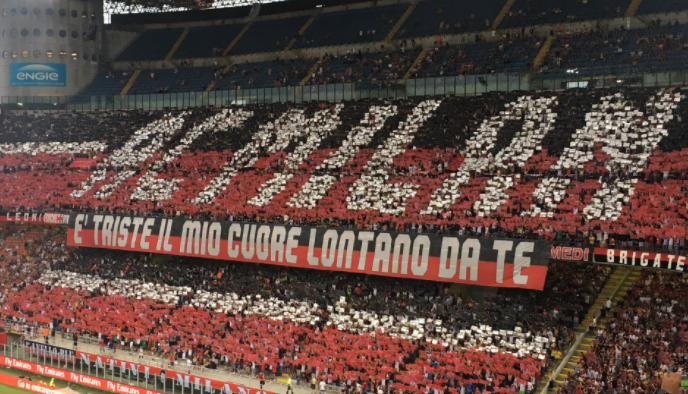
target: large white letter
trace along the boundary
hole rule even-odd
[[[514,264],[514,269],[513,278],[514,284],[521,285],[526,285],[528,281],[528,275],[521,275],[522,269],[530,266],[531,258],[523,255],[524,253],[529,252],[533,252],[534,248],[534,242],[520,242],[517,246],[515,251]]]
[[[438,278],[453,278],[456,273],[459,254],[460,243],[457,237],[443,237],[441,248],[439,264],[439,269]]]
[[[362,147],[370,143],[375,133],[383,127],[387,119],[396,112],[396,106],[372,106],[358,126],[352,128],[348,134],[346,139],[337,151],[331,153],[316,169],[321,170],[335,171],[341,168],[355,157]],[[338,179],[334,176],[326,174],[320,175],[312,175],[310,178],[292,198],[287,204],[289,207],[307,208],[311,209],[315,207],[332,185]]]
[[[404,212],[406,200],[414,196],[419,185],[399,183],[387,184],[386,179],[392,171],[394,158],[405,152],[406,148],[413,140],[417,131],[430,117],[434,116],[435,111],[440,104],[441,100],[430,99],[422,102],[415,108],[405,121],[400,124],[398,129],[394,130],[384,143],[381,149],[377,150],[369,162],[364,166],[365,174],[354,184],[349,188],[350,196],[347,200],[349,210],[375,210],[381,213],[400,214]]]
[[[459,280],[466,280],[466,270],[470,268],[470,281],[477,281],[478,279],[479,261],[481,245],[478,239],[467,239],[464,243],[462,250],[459,273]]]
[[[271,201],[273,197],[284,190],[288,182],[294,175],[303,161],[318,147],[325,135],[338,127],[342,123],[338,116],[343,106],[342,104],[337,104],[332,111],[330,109],[319,111],[311,118],[305,119],[304,123],[298,127],[294,128],[289,128],[286,132],[290,133],[297,132],[292,138],[306,137],[304,141],[300,142],[292,152],[288,154],[284,161],[284,168],[283,172],[274,174],[273,177],[260,187],[258,195],[248,201],[249,204],[260,206],[265,206]],[[278,133],[286,131],[283,130],[277,130]]]
[[[512,250],[513,246],[513,241],[501,240],[495,240],[493,244],[493,249],[498,252],[497,256],[496,283],[503,283],[504,273],[504,266],[505,262],[506,252]]]

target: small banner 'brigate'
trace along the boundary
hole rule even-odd
[[[688,272],[688,257],[666,253],[655,253],[640,251],[634,251],[606,248],[595,248],[593,262],[604,264],[616,264],[666,270],[683,273]]]
[[[486,286],[521,288],[543,290],[551,250],[549,241],[458,236],[446,236],[418,233],[404,233],[306,227],[222,221],[207,221],[177,218],[175,219],[94,214],[72,214],[69,219],[68,242],[69,246],[102,248],[280,265],[294,267],[470,284]]]

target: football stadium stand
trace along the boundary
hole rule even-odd
[[[300,48],[340,45],[384,40],[395,24],[406,10],[408,5],[396,5],[368,8],[343,12],[325,13],[316,18],[302,37],[297,40],[295,47]]]
[[[216,71],[210,67],[181,67],[183,68],[165,69],[152,69],[144,70],[127,93],[132,95],[150,93],[168,93],[187,92],[191,91],[196,92],[203,92],[207,86],[212,82]]]
[[[637,29],[608,32],[591,30],[575,34],[562,35],[557,39],[549,50],[545,67],[557,70],[562,70],[580,69],[600,75],[611,71],[618,75],[627,75],[631,69],[642,67],[651,72],[685,69],[687,60],[685,52],[686,48],[686,34],[688,30],[685,25],[671,25],[656,29]]]
[[[309,72],[316,61],[311,59],[278,60],[255,63],[240,63],[231,65],[228,71],[221,75],[221,82],[217,85],[216,90],[229,90],[252,89],[259,87],[269,88],[274,87],[294,86],[298,85],[303,78],[307,77]]]
[[[292,18],[254,22],[236,44],[229,52],[230,55],[239,55],[253,53],[281,51],[308,20],[309,16],[302,16]]]
[[[154,29],[143,32],[140,37],[120,54],[117,60],[128,61],[157,60],[164,59],[184,30],[181,28],[174,28],[172,29]]]
[[[676,275],[645,271],[637,277],[626,296],[620,300],[616,309],[604,327],[596,328],[590,335],[591,342],[587,344],[587,352],[581,352],[563,379],[557,383],[559,387],[558,392],[569,394],[592,388],[602,391],[612,391],[623,387],[630,391],[656,393],[663,385],[663,377],[671,373],[685,371],[688,366],[688,360],[684,352],[686,332],[686,310],[685,295],[688,290],[686,279]]]
[[[219,91],[297,86],[303,84],[355,83],[355,89],[378,88],[392,82],[398,84],[409,77],[418,79],[471,74],[483,76],[479,83],[496,74],[513,73],[525,76],[510,85],[533,90],[560,80],[594,77],[585,84],[613,83],[617,80],[629,83],[654,85],[685,80],[684,74],[660,74],[684,69],[688,61],[685,54],[685,19],[681,16],[688,8],[682,1],[631,0],[580,1],[557,5],[545,1],[521,0],[473,2],[437,1],[422,0],[406,4],[357,4],[344,9],[326,7],[281,18],[277,15],[242,23],[238,20],[216,21],[210,25],[147,29],[117,57],[115,70],[100,72],[90,85],[81,92],[81,96],[139,95],[157,93],[201,92],[207,89]],[[226,72],[238,69],[275,71],[278,77],[259,72],[224,79]],[[304,64],[291,72],[266,65],[271,61]],[[168,78],[169,68],[180,70],[197,62],[199,70]],[[122,89],[128,78],[120,74],[141,69],[131,89]],[[372,59],[393,58],[386,73],[373,66]],[[351,63],[350,57],[357,54],[359,60],[368,58],[368,64],[357,65],[351,70],[336,63]],[[333,65],[333,73],[319,72],[321,63]],[[151,73],[162,79],[158,83],[148,79]],[[466,94],[483,92],[479,89],[464,89]],[[632,23],[622,20],[636,16]]]
[[[644,1],[640,2],[637,13],[642,14],[656,14],[675,12],[685,10],[688,5],[685,0],[676,0],[672,1]]]
[[[545,0],[516,0],[513,4],[507,16],[506,15],[500,26],[504,28],[509,28],[536,25],[547,25],[578,21],[594,21],[604,18],[623,17],[626,10],[631,2],[630,0],[608,0],[601,2],[589,2],[585,1],[558,3],[549,2]]]
[[[110,96],[119,95],[126,84],[130,77],[129,72],[125,72],[114,70],[100,70],[90,85],[85,88],[81,93],[82,96],[102,96],[100,95]]]
[[[268,217],[273,222],[295,220],[300,223],[366,226],[380,225],[401,230],[456,231],[470,233],[569,239],[600,244],[622,241],[635,247],[672,240],[672,245],[685,235],[686,204],[684,197],[686,139],[680,121],[687,116],[686,101],[680,89],[599,89],[527,94],[490,94],[474,98],[446,97],[354,102],[343,104],[263,105],[221,109],[88,113],[60,113],[49,115],[7,115],[0,133],[6,186],[0,193],[0,204],[6,209],[97,209],[230,218]]]
[[[19,342],[49,330],[46,344],[152,364],[182,373],[212,373],[224,382],[255,380],[250,392],[276,393],[294,380],[297,394],[656,394],[672,374],[685,375],[688,364],[688,278],[685,267],[688,233],[688,98],[686,94],[688,0],[490,0],[475,2],[448,0],[382,0],[362,3],[344,1],[303,8],[247,17],[136,26],[137,37],[110,59],[77,98],[65,98],[69,105],[36,105],[23,97],[1,98],[0,131],[0,321],[24,335],[9,334],[14,346],[0,346],[0,353],[14,352]],[[238,234],[266,227],[285,230],[254,239],[256,257],[292,229],[310,228],[311,244],[285,245],[308,250],[307,263],[246,257],[243,239],[236,259],[230,252]],[[142,219],[152,219],[160,233],[143,223],[140,243],[158,244],[155,251],[121,243],[112,221],[90,232],[95,244],[73,242],[91,229],[78,220],[101,215]],[[379,241],[384,234],[413,240],[412,272],[418,259],[455,260],[455,277],[406,276],[410,243]],[[533,249],[508,254],[486,247],[498,257],[484,262],[472,241],[553,246],[548,263],[538,266]],[[340,236],[337,267],[324,246],[319,263],[311,243],[320,230]],[[210,253],[208,225],[236,226],[214,241],[229,247],[224,260]],[[361,238],[349,241],[346,268],[342,266],[346,232],[372,234],[375,252],[351,246]],[[189,223],[178,253],[167,249],[172,223]],[[543,268],[542,290],[517,285],[516,276]],[[363,266],[367,257],[387,247],[387,258],[374,256],[372,272],[349,270],[353,253]],[[457,240],[448,247],[415,247],[421,237]],[[118,381],[149,390],[148,381],[120,372]],[[59,215],[39,223],[13,223],[38,212]],[[498,278],[494,283],[460,281],[484,273],[485,267]],[[584,258],[564,258],[558,247],[577,249]]]
[[[455,293],[442,284],[340,274],[327,276],[281,267],[239,263],[228,265],[196,259],[163,260],[140,254],[94,251],[67,248],[52,267],[33,284],[23,284],[14,290],[2,311],[3,318],[40,326],[49,324],[66,334],[102,341],[99,347],[125,351],[133,351],[177,361],[188,359],[191,365],[237,372],[264,372],[270,379],[288,374],[308,383],[314,375],[334,385],[364,386],[415,392],[424,383],[459,391],[467,385],[494,392],[509,392],[513,387],[538,385],[550,363],[555,363],[574,338],[574,332],[612,271],[606,266],[561,263],[552,266],[545,292],[499,291],[494,297],[476,302],[468,296]],[[427,378],[412,365],[431,363],[437,370]],[[487,346],[488,352],[466,352],[461,350]],[[423,357],[417,352],[421,349],[438,349]],[[316,371],[320,364],[327,365],[327,376]],[[338,347],[337,355],[324,351],[325,347]],[[379,375],[367,376],[375,370],[388,371]],[[201,341],[191,339],[203,331]],[[115,329],[127,320],[127,328]],[[227,298],[230,292],[239,297]]]
[[[219,50],[220,55],[233,39],[240,33],[244,26],[240,24],[231,24],[229,25],[207,26],[194,27],[190,28],[188,34],[174,54],[173,58],[180,59],[203,58],[216,56]]]

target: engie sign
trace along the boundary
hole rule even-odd
[[[66,65],[57,63],[50,64],[30,63],[15,63],[10,65],[10,86],[39,86],[62,87],[66,87]]]

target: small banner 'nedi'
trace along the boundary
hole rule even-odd
[[[276,264],[294,267],[471,284],[486,286],[521,288],[543,290],[551,249],[548,241],[446,236],[418,233],[402,233],[289,226],[221,221],[209,221],[93,214],[72,214],[69,221],[68,246],[92,247],[259,263]]]
[[[574,261],[589,262],[589,248],[576,247],[566,246],[551,246],[551,258],[555,260],[570,261]]]

